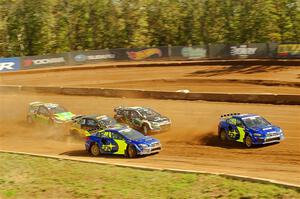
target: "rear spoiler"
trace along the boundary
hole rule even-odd
[[[221,115],[221,118],[228,117],[236,115],[240,115],[240,113],[231,113],[227,114]]]
[[[29,103],[29,106],[36,106],[44,104],[43,102],[36,101],[34,102]]]

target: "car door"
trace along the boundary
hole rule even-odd
[[[100,142],[99,144],[101,153],[108,154],[112,154],[118,151],[118,146],[117,144],[112,137],[112,133],[110,131],[106,131],[104,130],[100,132],[99,131],[100,138],[101,138],[99,142]]]
[[[38,122],[48,124],[49,122],[50,117],[50,113],[48,109],[46,107],[42,106],[40,106],[37,112],[35,119]]]
[[[98,125],[97,121],[91,118],[84,118],[86,119],[82,119],[81,128],[84,132],[86,135],[87,136],[95,132],[96,132],[97,128],[98,130]]]
[[[132,122],[136,129],[137,128],[138,129],[142,127],[142,118],[140,114],[136,111],[135,110],[132,114],[132,119],[133,117]]]
[[[239,133],[238,138],[237,136],[236,141],[240,142],[244,142],[244,139],[246,135],[246,130],[244,125],[242,121],[238,118],[237,119],[236,127]]]
[[[115,146],[113,153],[115,154],[119,154],[124,155],[127,148],[127,144],[125,138],[120,134],[116,132],[111,132],[111,135],[114,142],[117,146],[116,148]]]
[[[233,140],[238,140],[239,136],[240,138],[239,132],[236,125],[237,123],[237,119],[235,118],[229,118],[228,120],[227,118],[228,129],[227,136],[228,134],[228,139]]]

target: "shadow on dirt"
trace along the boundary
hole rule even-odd
[[[234,73],[251,74],[267,72],[275,72],[285,70],[286,66],[285,68],[281,66],[274,66],[256,65],[232,65],[228,67],[223,67],[219,69],[214,69],[216,68],[209,70],[200,70],[189,74],[186,76],[204,76],[208,77],[222,75],[230,74]]]
[[[69,151],[59,154],[60,155],[64,155],[78,157],[94,157],[85,150],[72,150],[74,151]],[[104,158],[115,159],[129,159],[123,155],[116,155],[106,154],[102,154],[98,157]],[[146,155],[138,156],[135,158],[134,159],[144,158],[145,157],[154,155],[156,154],[149,154],[151,155]]]
[[[203,145],[217,147],[229,149],[248,149],[243,143],[232,141],[227,140],[229,141],[222,142],[217,135],[213,133],[206,134],[208,135],[199,138],[199,140],[202,144]],[[254,145],[250,148],[261,148],[270,146],[278,144],[279,143],[269,143],[271,144],[259,145]]]

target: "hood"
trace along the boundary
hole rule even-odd
[[[269,133],[279,133],[281,129],[279,127],[272,125],[269,125],[265,126],[259,126],[253,127],[250,129],[256,133],[259,133],[263,135],[267,135]]]
[[[65,121],[69,121],[73,118],[72,117],[76,116],[72,113],[70,112],[61,112],[63,113],[54,114],[55,118],[59,120]]]
[[[149,144],[160,142],[160,141],[152,137],[148,136],[145,136],[139,139],[135,140],[134,140],[136,144],[144,144],[151,145]]]

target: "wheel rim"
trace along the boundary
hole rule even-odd
[[[226,140],[226,135],[224,131],[221,131],[221,140],[224,141]]]
[[[246,139],[245,143],[246,141],[246,146],[249,147],[252,145],[252,141],[250,137],[248,136],[247,135]]]
[[[99,155],[99,149],[97,145],[95,144],[94,144],[91,149],[91,153],[95,156]]]

